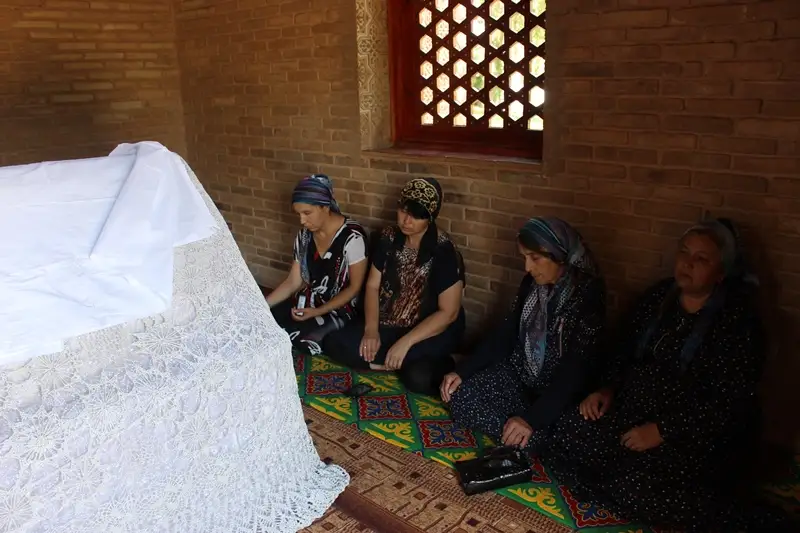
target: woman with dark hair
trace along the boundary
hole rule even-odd
[[[355,317],[357,299],[363,285],[367,271],[365,232],[361,225],[343,215],[334,197],[331,180],[326,175],[312,175],[301,180],[294,189],[292,196],[293,207],[303,227],[297,235],[294,244],[294,261],[287,277],[266,299],[278,324],[288,332],[294,346],[302,352],[316,354],[321,353],[321,342],[330,332],[338,330]]]
[[[526,275],[523,279],[510,315],[451,373],[444,378],[440,390],[443,400],[449,403],[454,420],[464,426],[501,439],[503,443],[534,450],[549,428],[568,407],[579,401],[605,320],[605,285],[579,233],[564,221],[553,218],[535,218],[528,221],[518,233],[518,248],[525,261]]]
[[[640,300],[632,315],[622,323],[620,342],[595,392],[559,420],[543,452],[543,460],[578,499],[598,505],[620,517],[643,521],[651,526],[701,531],[782,531],[777,524],[749,525],[745,505],[732,506],[732,492],[753,451],[752,446],[758,435],[756,389],[764,358],[764,334],[743,273],[733,226],[727,221],[712,220],[693,225],[682,237],[674,268],[674,277],[656,284]]]
[[[435,221],[442,204],[442,190],[435,178],[412,179],[403,189],[397,212],[397,224],[384,229],[374,251],[366,289],[364,318],[329,336],[324,345],[325,353],[334,360],[355,368],[398,371],[401,379],[410,391],[435,395],[443,376],[455,366],[451,354],[459,344],[465,327],[465,317],[461,302],[464,280],[460,257],[448,235],[437,228]]]

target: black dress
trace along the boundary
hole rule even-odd
[[[379,334],[381,345],[373,363],[383,365],[389,349],[401,338],[438,309],[438,296],[464,278],[457,250],[447,234],[440,231],[435,249],[428,260],[419,265],[418,250],[406,247],[398,250],[393,245],[400,231],[395,225],[384,229],[372,255],[372,265],[382,273],[379,295]],[[415,344],[408,352],[399,371],[400,378],[410,391],[436,395],[443,375],[453,369],[454,364],[451,353],[457,349],[465,329],[465,316],[462,308],[457,319],[441,333]],[[359,349],[365,327],[364,319],[360,317],[344,328],[330,335],[325,339],[324,352],[331,358],[350,367],[367,369],[371,366],[359,356]],[[392,261],[388,261],[389,254],[396,254]]]
[[[538,375],[527,380],[519,326],[526,297],[535,285],[529,274],[522,281],[512,311],[502,324],[493,330],[455,370],[464,381],[452,397],[450,408],[455,421],[468,428],[477,430],[496,438],[501,437],[506,420],[514,416],[519,416],[528,422],[535,431],[527,446],[534,451],[547,432],[549,428],[567,408],[576,405],[584,391],[605,321],[605,287],[601,278],[579,274],[580,278],[573,293],[561,311],[548,316],[548,331],[544,362]]]
[[[289,335],[295,348],[304,353],[321,354],[321,344],[326,335],[341,328],[356,316],[357,296],[343,306],[328,313],[305,321],[294,321],[291,316],[291,310],[299,304],[306,308],[323,306],[350,285],[350,266],[366,260],[366,235],[362,225],[347,218],[334,237],[326,253],[322,257],[318,252],[311,232],[305,229],[299,231],[294,244],[294,260],[301,265],[301,275],[305,284],[304,288],[290,299],[273,307],[271,311],[277,322]]]
[[[704,531],[743,527],[742,511],[731,504],[733,488],[757,431],[756,385],[762,371],[764,340],[758,316],[743,290],[731,291],[710,326],[687,367],[679,358],[685,342],[706,310],[690,315],[679,306],[672,279],[657,285],[644,296],[626,325],[618,350],[603,383],[616,391],[610,411],[596,421],[585,421],[576,408],[568,412],[557,423],[542,456],[559,480],[569,486],[578,499],[599,505],[621,517],[642,521],[654,526]],[[648,423],[656,423],[665,443],[644,453],[629,450],[621,444],[622,435],[635,427]],[[645,346],[637,350],[637,344],[658,315],[662,316]]]

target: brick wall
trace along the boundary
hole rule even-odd
[[[295,181],[312,171],[331,174],[346,212],[374,227],[392,219],[397,189],[411,176],[434,175],[443,183],[447,201],[440,223],[462,245],[469,273],[466,305],[473,325],[507,303],[508,289],[520,279],[521,263],[515,256],[513,237],[522,218],[537,214],[555,214],[575,223],[585,234],[600,259],[612,293],[612,307],[619,308],[646,285],[668,271],[677,235],[706,210],[735,217],[745,228],[745,236],[770,304],[769,321],[779,348],[772,355],[769,404],[774,439],[789,441],[792,430],[777,428],[791,402],[800,360],[794,335],[800,325],[800,2],[789,0],[567,0],[552,1],[548,15],[548,97],[544,170],[541,166],[360,153],[354,0],[242,0],[236,1],[178,0],[178,31],[190,158],[225,214],[255,275],[264,283],[275,283],[288,267],[297,219],[290,211],[289,194]]]
[[[0,165],[46,160],[103,155],[121,141],[156,140],[181,153],[186,152],[171,0],[134,0],[130,2],[75,0],[0,0],[0,144]]]

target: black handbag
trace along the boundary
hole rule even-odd
[[[468,496],[507,487],[513,485],[530,481],[532,477],[532,468],[528,455],[516,447],[505,446],[491,449],[482,457],[465,461],[454,462],[454,466],[459,475],[461,487]]]

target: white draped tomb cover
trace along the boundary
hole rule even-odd
[[[154,142],[121,146],[108,157],[0,169],[0,294],[3,299],[0,332],[0,533],[184,533],[295,532],[321,516],[350,481],[341,468],[321,463],[303,421],[288,336],[277,326],[223,219],[191,171],[180,158]]]

